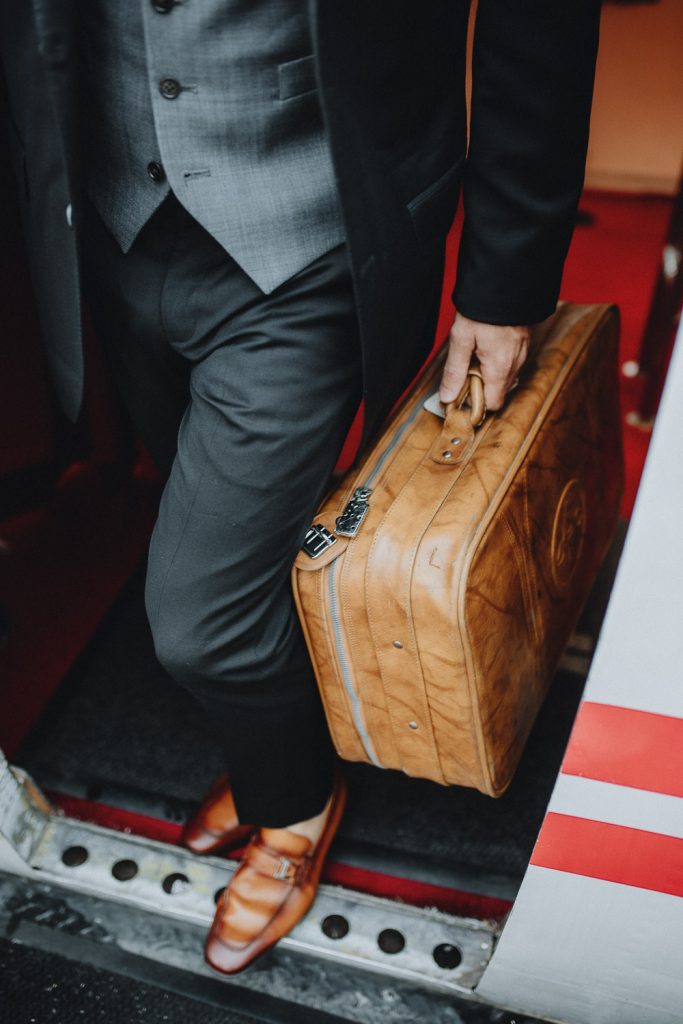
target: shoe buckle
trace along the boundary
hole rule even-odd
[[[289,880],[296,873],[296,868],[293,862],[288,858],[280,855],[278,863],[273,874],[273,878],[280,880]]]

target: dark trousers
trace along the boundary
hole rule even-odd
[[[264,294],[171,195],[145,227],[126,256],[91,209],[85,233],[86,288],[95,327],[132,420],[167,479],[149,551],[146,604],[157,656],[170,675],[202,704],[222,744],[241,822],[277,827],[310,817],[322,810],[330,791],[334,756],[290,589],[290,568],[327,485],[361,395],[361,359],[356,312],[345,245],[328,252],[269,295]]]

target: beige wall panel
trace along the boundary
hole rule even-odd
[[[603,7],[601,37],[586,184],[593,187],[668,193],[675,191],[683,160],[683,0],[659,0],[658,3],[620,6],[608,3]]]

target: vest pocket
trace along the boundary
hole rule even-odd
[[[286,100],[317,89],[314,56],[311,54],[279,65],[278,69],[279,79],[279,100]]]

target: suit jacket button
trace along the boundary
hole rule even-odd
[[[174,6],[175,6],[176,0],[151,0],[152,7],[157,13],[164,14],[169,13]]]
[[[66,207],[65,214],[67,225],[71,230],[73,227],[73,211],[72,204],[69,202]]]
[[[171,78],[164,78],[159,83],[159,91],[163,97],[169,100],[173,100],[177,98],[181,91],[181,86],[179,82]]]
[[[163,182],[166,176],[162,165],[156,161],[151,161],[147,166],[147,172],[150,179],[157,184]]]

